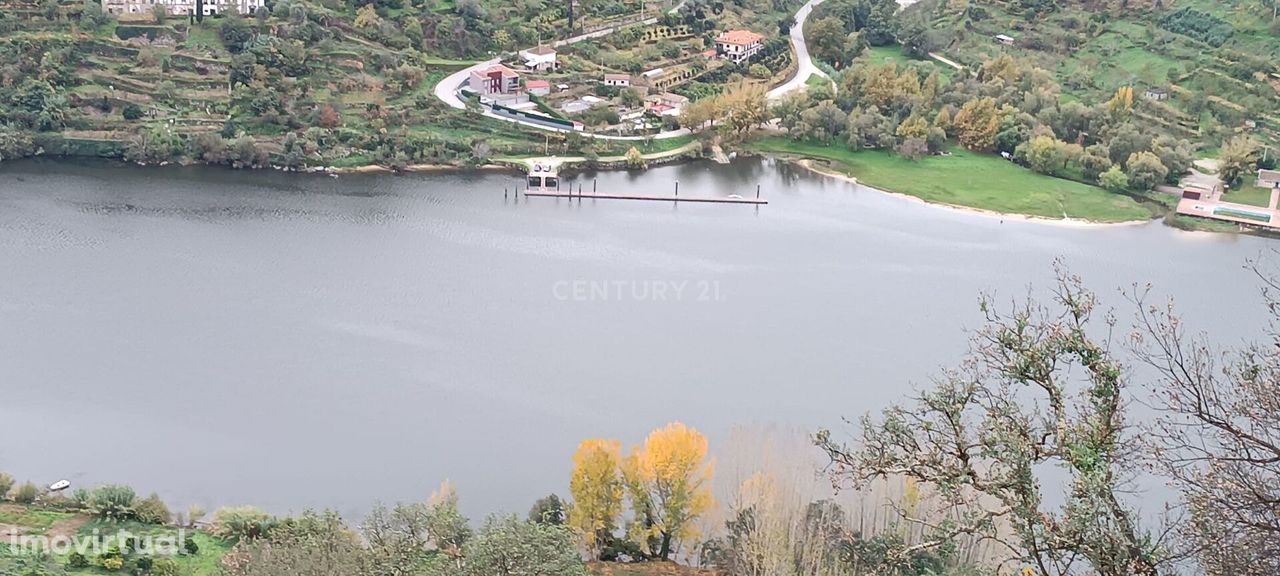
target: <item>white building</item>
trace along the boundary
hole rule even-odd
[[[102,8],[105,13],[118,15],[125,14],[149,14],[153,12],[155,6],[163,6],[169,15],[182,16],[194,14],[196,7],[196,0],[102,0]],[[234,11],[249,16],[265,5],[265,0],[204,0],[202,8],[205,16]]]
[[[748,30],[731,30],[722,33],[715,39],[717,55],[724,59],[738,63],[742,63],[748,60],[763,49],[765,36]]]
[[[607,86],[622,87],[626,87],[630,86],[631,80],[631,76],[627,74],[606,73],[603,80],[603,84]]]
[[[536,47],[521,51],[520,56],[525,66],[530,70],[543,71],[553,71],[558,68],[557,53],[555,49],[546,45],[540,45]]]

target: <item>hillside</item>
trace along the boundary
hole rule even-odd
[[[417,163],[477,164],[495,156],[552,153],[620,155],[633,145],[645,153],[684,146],[690,139],[617,143],[525,129],[451,108],[432,96],[432,87],[447,75],[494,56],[512,60],[516,51],[560,38],[602,30],[614,30],[604,38],[561,48],[560,67],[538,78],[568,88],[548,98],[552,107],[587,96],[611,104],[571,113],[548,109],[550,114],[592,126],[621,125],[617,112],[635,95],[597,87],[604,73],[633,74],[660,67],[665,75],[654,79],[655,88],[695,97],[716,93],[727,79],[769,83],[786,75],[791,64],[784,38],[772,40],[762,67],[748,68],[707,59],[704,53],[716,33],[730,24],[774,32],[796,0],[745,7],[692,0],[672,14],[668,3],[575,1],[572,20],[566,6],[535,0],[511,3],[488,0],[363,0],[277,0],[252,15],[215,15],[198,20],[160,13],[107,16],[95,0],[46,0],[41,4],[12,0],[0,5],[0,102],[0,159],[40,153],[124,158],[140,162],[194,161],[237,166],[336,167],[379,164],[398,168]],[[656,115],[641,128],[652,134],[665,126]]]
[[[1280,144],[1280,15],[1273,0],[1182,0],[1147,2],[1118,2],[1066,0],[979,0],[936,2],[931,0],[916,7],[930,32],[913,37],[922,52],[938,52],[973,69],[1006,53],[1052,73],[1060,86],[1062,101],[1105,102],[1121,86],[1133,86],[1139,96],[1155,90],[1139,111],[1142,121],[1161,126],[1164,133],[1191,140],[1210,150],[1234,133],[1249,131],[1262,140]],[[1012,47],[993,40],[1001,34],[1014,38]],[[1170,98],[1157,100],[1161,91],[1168,93]]]

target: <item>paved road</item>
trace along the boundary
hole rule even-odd
[[[798,63],[797,72],[794,78],[768,92],[767,97],[771,100],[775,100],[788,93],[803,88],[810,75],[816,74],[829,80],[829,76],[820,69],[815,66],[808,52],[804,36],[804,22],[815,7],[824,0],[809,0],[797,13],[790,34],[791,43]],[[465,104],[458,95],[458,91],[468,79],[471,71],[486,68],[499,62],[498,58],[477,63],[477,64],[449,75],[435,86],[434,91],[437,98],[456,109],[465,109]],[[527,122],[496,114],[486,108],[483,114],[488,117],[515,123],[543,130],[558,132],[567,132],[568,130]],[[667,139],[689,134],[690,130],[683,128],[677,130],[665,131],[652,136],[655,139]],[[594,135],[594,137],[609,140],[635,141],[644,140],[650,136],[626,136]],[[610,29],[570,39],[557,44],[571,43],[614,31]],[[678,10],[681,3],[674,10]]]
[[[771,100],[776,100],[789,93],[803,88],[808,78],[814,74],[830,80],[829,76],[814,64],[812,58],[809,53],[804,35],[804,24],[810,14],[815,7],[823,2],[823,0],[810,0],[797,11],[794,21],[790,29],[790,40],[797,63],[797,70],[795,75],[792,79],[768,92],[767,97]]]

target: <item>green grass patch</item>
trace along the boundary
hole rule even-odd
[[[0,506],[0,524],[5,524],[23,527],[28,532],[39,533],[48,529],[57,522],[71,518],[74,514],[49,510],[42,510],[14,505],[12,506]]]
[[[1246,186],[1236,190],[1232,190],[1224,194],[1223,201],[1262,207],[1269,207],[1271,191],[1265,188],[1250,186]]]
[[[866,185],[918,197],[927,201],[1007,213],[1053,218],[1067,217],[1102,222],[1115,222],[1150,219],[1153,212],[1129,197],[1108,192],[1098,187],[1035,173],[995,156],[955,149],[951,155],[926,157],[914,162],[885,151],[851,151],[841,146],[829,147],[818,144],[794,142],[777,136],[749,142],[748,148],[762,152],[789,154],[831,161],[836,170],[854,177]]]

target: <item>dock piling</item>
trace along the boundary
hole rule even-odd
[[[761,188],[761,184],[758,183],[757,185],[756,198],[758,199],[760,198]]]
[[[679,180],[675,180],[675,196],[678,197],[679,193]]]

